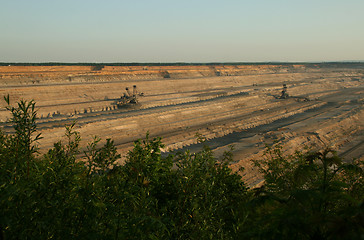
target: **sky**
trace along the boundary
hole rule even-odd
[[[276,61],[288,62],[327,61],[364,61],[364,0],[150,0],[17,0],[0,0],[0,62],[88,62],[92,63],[123,62],[253,62]]]

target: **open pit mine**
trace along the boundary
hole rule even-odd
[[[164,152],[178,151],[188,149],[195,152],[202,146],[197,143],[196,133],[205,138],[207,143],[213,150],[217,159],[233,145],[234,162],[230,165],[232,169],[237,170],[244,166],[243,178],[251,185],[258,184],[260,177],[252,167],[251,160],[262,157],[266,144],[280,143],[287,154],[306,146],[316,148],[332,147],[346,160],[364,157],[364,110],[363,106],[364,94],[364,64],[344,64],[310,64],[296,65],[292,64],[226,65],[146,66],[0,66],[0,89],[2,97],[9,94],[12,106],[21,99],[28,100],[35,100],[38,113],[38,130],[44,138],[39,141],[40,152],[45,151],[53,146],[54,141],[65,140],[65,126],[76,122],[76,129],[82,136],[81,148],[85,148],[95,135],[101,137],[104,141],[108,138],[114,139],[119,151],[124,157],[132,147],[135,140],[145,137],[147,132],[153,137],[160,136],[165,145]],[[12,128],[8,121],[11,115],[5,110],[6,105],[5,101],[0,101],[0,121],[5,132],[11,132]]]

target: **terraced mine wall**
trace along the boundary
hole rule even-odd
[[[77,129],[82,137],[81,148],[85,146],[96,134],[103,139],[110,138],[114,139],[120,153],[125,155],[136,139],[145,137],[147,130],[152,136],[161,136],[166,146],[164,150],[166,152],[188,148],[196,151],[200,147],[196,142],[196,132],[206,138],[218,157],[233,145],[235,149],[233,169],[247,168],[244,177],[252,184],[259,182],[259,176],[250,164],[250,160],[262,156],[265,145],[275,142],[281,143],[287,153],[310,143],[312,147],[333,147],[348,158],[363,156],[363,130],[364,68],[345,66],[328,67],[317,65],[289,65],[235,65],[177,66],[0,66],[0,96],[10,95],[12,105],[21,99],[36,101],[39,119],[37,125],[44,138],[38,142],[42,150],[52,147],[53,143],[64,137],[65,125],[77,122]],[[135,85],[138,91],[138,104],[129,104],[119,108],[117,103],[126,92],[125,88],[131,88]],[[12,131],[7,122],[10,116],[5,109],[5,101],[0,101],[0,118],[2,127],[8,132]],[[283,84],[287,86],[288,99],[281,99]]]
[[[299,69],[303,70],[306,67],[302,65],[257,65],[253,66],[245,65],[237,65],[231,66],[218,65],[214,66],[0,66],[0,78],[3,85],[24,84],[47,84],[61,81],[70,82],[86,82],[101,81],[124,80],[138,80],[149,79],[172,78],[206,77],[221,76],[233,76],[250,74],[255,73],[271,73],[295,71]]]
[[[305,68],[301,66],[296,66],[261,65],[257,66],[164,66],[160,67],[154,66],[103,66],[98,70],[94,70],[96,66],[0,66],[0,77],[1,95],[10,94],[11,100],[16,101],[22,98],[35,100],[41,108],[39,113],[44,116],[62,114],[82,113],[88,109],[99,111],[103,109],[110,109],[109,100],[119,98],[124,91],[125,87],[135,85],[149,97],[159,92],[167,94],[188,91],[218,91],[222,89],[221,94],[224,94],[225,88],[235,86],[234,82],[220,82],[222,76],[241,76],[259,74],[269,74],[287,72]],[[246,79],[248,84],[252,84],[257,79]],[[160,99],[161,104],[168,104],[168,100]],[[184,79],[177,82],[176,79]],[[5,106],[2,102],[0,106]]]

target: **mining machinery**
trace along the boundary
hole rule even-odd
[[[133,90],[132,93],[128,87],[125,88],[126,92],[127,93],[124,93],[116,103],[117,107],[117,108],[121,108],[130,106],[138,104],[138,96],[143,96],[145,95],[141,92],[138,92],[136,85],[133,86]]]
[[[283,84],[283,90],[282,88],[280,99],[287,99],[289,96],[287,92],[287,88],[286,84]]]

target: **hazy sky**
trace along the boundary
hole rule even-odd
[[[364,0],[177,0],[37,0],[0,0],[0,62],[174,62],[178,61],[189,62],[238,61],[248,62],[257,61],[317,61],[364,60]]]

